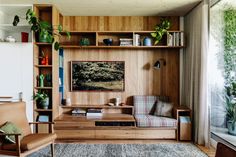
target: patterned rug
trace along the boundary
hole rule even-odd
[[[207,155],[205,154],[193,144],[186,143],[182,143],[180,144],[55,144],[55,153],[56,157],[207,157]],[[29,157],[50,157],[50,147],[47,147],[37,152],[30,155]]]

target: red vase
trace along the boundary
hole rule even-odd
[[[24,42],[28,42],[28,33],[26,32],[21,32],[21,41]]]

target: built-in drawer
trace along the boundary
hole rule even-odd
[[[62,140],[72,140],[87,139],[95,139],[95,130],[55,130],[55,132],[57,135],[57,139]]]
[[[135,130],[131,129],[129,130],[125,130],[121,129],[119,130],[95,130],[95,135],[96,139],[135,139]]]

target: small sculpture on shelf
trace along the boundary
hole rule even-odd
[[[43,51],[41,51],[41,55],[39,57],[40,61],[40,65],[49,65],[48,55],[47,54],[45,55]]]
[[[46,82],[46,86],[51,87],[52,85],[52,78],[51,74],[46,74],[45,77]]]
[[[89,38],[81,38],[80,43],[81,46],[89,46],[90,45],[90,41]]]
[[[106,38],[108,39],[103,39],[104,44],[108,46],[111,46],[113,42],[113,39],[111,38]]]
[[[43,74],[40,74],[39,79],[39,85],[40,87],[44,87],[44,78],[45,78]]]

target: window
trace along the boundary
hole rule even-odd
[[[212,138],[219,138],[226,141],[232,145],[236,146],[236,123],[233,121],[236,120],[236,0],[221,0],[214,4],[210,9],[210,49],[208,59],[208,67],[209,71],[208,76],[208,91],[209,103],[211,107],[211,132]]]

